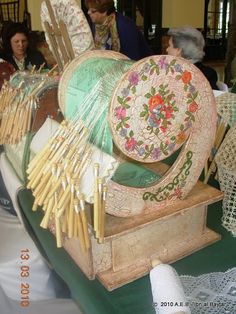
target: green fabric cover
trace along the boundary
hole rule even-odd
[[[21,140],[19,143],[13,145],[5,144],[3,147],[7,157],[20,181],[25,185],[27,181],[27,176],[26,172],[28,165],[30,157],[30,144],[32,140],[34,133],[30,132],[28,132]]]
[[[120,164],[112,178],[113,181],[118,183],[122,185],[133,187],[146,187],[153,184],[158,181],[161,177],[161,176],[146,168],[141,165],[129,162],[125,162],[121,164]]]
[[[130,60],[118,60],[107,58],[94,57],[82,62],[76,69],[66,83],[65,99],[64,110],[64,117],[70,120],[74,118],[78,115],[82,118],[86,126],[88,126],[91,130],[90,121],[96,121],[91,136],[90,141],[107,153],[111,155],[113,150],[112,136],[107,121],[107,115],[111,96],[116,84],[120,78],[131,66],[134,62]],[[102,108],[106,108],[103,111]]]

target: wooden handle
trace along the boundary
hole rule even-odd
[[[163,263],[162,262],[162,261],[157,258],[154,258],[151,262],[152,268],[153,268],[158,265]]]
[[[52,197],[49,201],[46,211],[46,212],[41,222],[40,226],[45,229],[49,228],[48,227],[48,225],[50,217],[54,204],[54,197]]]

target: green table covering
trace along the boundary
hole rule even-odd
[[[56,248],[54,236],[50,232],[39,227],[42,216],[41,211],[33,212],[31,210],[33,199],[30,190],[21,190],[18,195],[19,202],[28,224],[29,231],[38,244],[57,273],[64,281],[68,286],[71,292],[71,296],[79,305],[82,310],[85,314],[135,314],[154,314],[155,312],[152,306],[152,296],[149,276],[144,277],[111,292],[109,292],[102,286],[98,280],[91,281],[83,274],[63,248],[59,249]],[[209,206],[208,215],[208,226],[222,235],[222,240],[211,245],[171,265],[177,270],[180,276],[181,274],[197,276],[204,273],[212,272],[223,271],[236,266],[236,239],[221,226],[221,219],[222,213],[221,202]]]

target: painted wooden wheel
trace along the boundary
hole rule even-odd
[[[63,74],[59,87],[59,105],[65,117],[72,120],[80,111],[80,105],[89,100],[85,107],[87,111],[86,115],[80,114],[85,118],[103,105],[106,109],[95,127],[90,139],[95,138],[100,129],[101,123],[107,124],[103,137],[95,143],[99,148],[112,155],[114,142],[117,148],[128,158],[141,164],[153,164],[151,169],[155,169],[155,163],[160,161],[172,155],[175,151],[180,150],[179,156],[169,170],[160,179],[145,186],[138,187],[126,186],[113,181],[109,181],[106,211],[116,216],[130,216],[154,209],[160,209],[186,196],[197,182],[212,147],[215,135],[216,123],[217,118],[215,100],[211,87],[201,71],[192,64],[181,58],[175,58],[171,56],[154,56],[143,59],[137,62],[111,57],[111,52],[95,51],[83,53],[82,58],[74,59]],[[123,62],[123,70],[114,76],[113,66],[120,67]],[[94,95],[90,95],[98,81],[99,85]],[[106,102],[101,102],[99,97]]]
[[[115,145],[128,157],[143,163],[151,163],[165,159],[182,146],[179,156],[167,173],[155,185],[144,188],[125,187],[110,180],[108,200],[106,209],[108,213],[118,216],[127,216],[154,209],[162,208],[187,195],[196,183],[212,148],[215,136],[217,115],[214,95],[208,82],[201,72],[194,65],[183,59],[170,56],[153,56],[141,60],[133,65],[121,78],[113,94],[109,112],[109,123]]]

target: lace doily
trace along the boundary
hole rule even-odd
[[[235,140],[236,134],[236,125],[234,125],[228,132],[224,140],[219,149],[215,159],[217,164],[218,170],[219,181],[221,190],[224,192],[224,197],[222,206],[223,210],[222,222],[224,227],[231,232],[233,236],[236,236],[236,144]]]
[[[225,272],[218,272],[206,274],[197,277],[187,276],[180,276],[180,277],[188,303],[192,314],[231,314],[236,313],[236,268],[232,268]]]
[[[216,96],[216,100],[217,110],[218,114],[222,117],[226,124],[228,124],[231,126],[235,124],[236,122],[236,94],[232,93],[224,93],[217,97]]]

